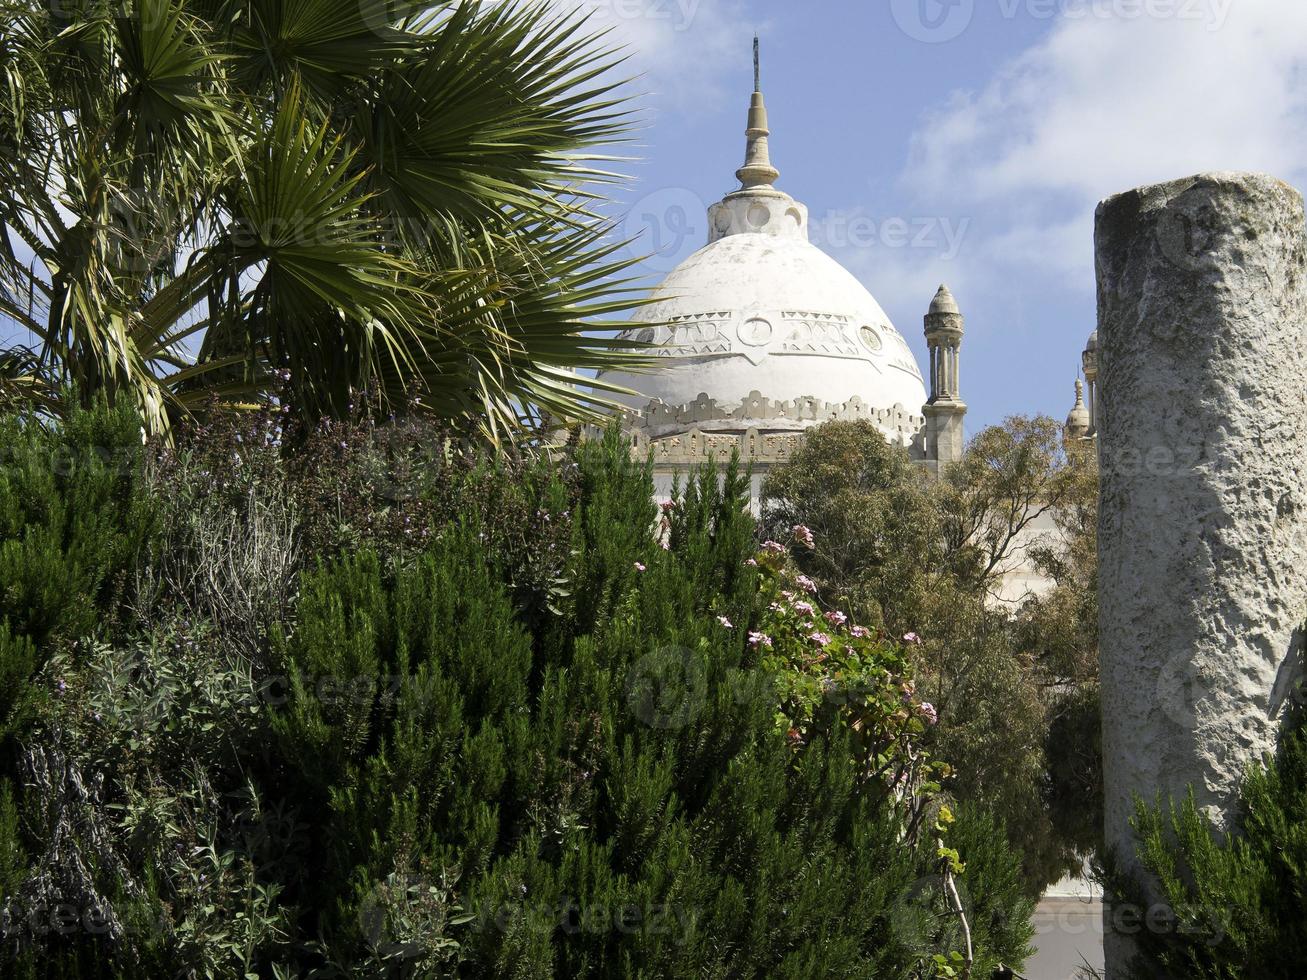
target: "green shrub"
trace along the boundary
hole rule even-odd
[[[26,867],[26,857],[22,847],[18,813],[11,783],[7,780],[0,782],[0,894],[7,896],[14,893],[21,883]]]
[[[0,777],[13,773],[12,737],[30,724],[34,700],[49,693],[32,690],[28,682],[52,653],[69,649],[81,638],[112,633],[126,620],[136,572],[149,547],[155,526],[155,507],[144,489],[144,459],[139,420],[130,410],[76,410],[65,424],[52,428],[31,417],[0,415]]]
[[[1138,802],[1135,822],[1138,860],[1149,882],[1125,877],[1116,867],[1108,869],[1112,891],[1138,907],[1153,910],[1153,927],[1140,929],[1134,936],[1138,951],[1133,974],[1142,978],[1185,978],[1295,980],[1303,975],[1303,951],[1307,946],[1307,732],[1300,713],[1288,721],[1276,757],[1251,769],[1242,788],[1241,805],[1232,833],[1219,833],[1198,809],[1192,796],[1166,807]]]
[[[991,968],[1001,962],[1010,967],[1018,967],[1024,959],[1033,931],[1030,923],[1037,902],[1029,896],[1019,863],[1013,862],[1005,831],[1000,821],[976,805],[962,805],[957,810],[957,820],[949,835],[949,844],[966,857],[966,873],[963,880],[968,886],[971,902],[970,926],[977,946],[994,954],[997,962],[987,963]]]
[[[787,674],[748,640],[751,632],[780,629],[767,605],[778,597],[756,569],[742,474],[694,479],[666,512],[660,547],[648,473],[612,438],[579,447],[558,478],[532,473],[517,485],[554,524],[571,522],[570,557],[560,615],[545,623],[515,617],[510,582],[487,524],[472,507],[454,525],[436,529],[427,552],[394,572],[369,551],[328,562],[305,579],[296,632],[277,643],[288,696],[272,717],[280,760],[266,778],[291,787],[311,836],[312,872],[287,889],[308,915],[299,930],[322,937],[321,966],[356,975],[413,975],[443,969],[465,976],[911,976],[954,934],[935,925],[927,937],[900,932],[897,910],[936,873],[934,841],[906,844],[895,796],[873,773],[897,757],[895,738],[914,743],[925,729],[920,717],[902,710],[903,654],[892,644],[866,639],[854,690],[875,709],[820,717],[783,694],[818,683],[816,669]],[[984,929],[978,964],[1023,959],[1027,907],[1008,892],[1019,864],[999,843],[991,865],[979,864],[969,897],[982,916],[1012,917],[1008,931]],[[888,704],[866,687],[869,666],[892,692]],[[895,735],[866,743],[873,723],[894,725]]]
[[[951,770],[924,750],[933,711],[913,691],[907,651],[834,610],[801,607],[806,586],[783,548],[756,549],[745,476],[734,467],[698,474],[659,515],[648,467],[634,461],[618,434],[574,445],[556,459],[495,460],[448,442],[422,453],[417,435],[337,438],[342,422],[284,444],[266,419],[249,420],[163,455],[153,476],[168,523],[140,576],[149,581],[128,630],[112,630],[37,657],[35,683],[59,692],[37,701],[20,739],[28,799],[12,805],[0,794],[0,874],[8,911],[0,967],[18,976],[947,977],[949,955],[961,951],[960,917],[944,898],[946,875],[956,880],[975,943],[975,974],[1025,957],[1029,907],[1015,891],[1020,865],[996,825],[965,810],[949,825],[935,795]],[[250,580],[270,566],[249,541],[221,542],[266,528],[253,501],[285,501],[295,581],[276,603],[253,602],[267,628],[245,629],[224,591],[261,596]],[[80,927],[57,935],[23,927],[23,911],[61,902],[102,914],[116,925],[102,936]],[[345,509],[342,486],[361,489]]]
[[[118,644],[99,643],[51,659],[41,677],[65,677],[59,696],[45,707],[32,731],[22,761],[33,847],[23,879],[6,892],[6,939],[14,946],[16,970],[33,975],[104,976],[241,976],[279,957],[288,911],[277,902],[288,828],[276,810],[268,812],[242,774],[267,728],[250,673],[228,663],[205,630],[176,630]]]
[[[154,529],[154,504],[144,492],[143,451],[139,418],[128,409],[75,411],[64,424],[52,428],[33,418],[13,415],[0,417],[0,618],[15,634],[27,636],[40,654],[124,621],[133,577]]]
[[[57,427],[33,416],[0,416],[0,913],[6,956],[18,952],[2,969],[15,976],[58,976],[95,975],[96,951],[88,946],[70,950],[45,941],[39,951],[29,944],[35,928],[51,934],[50,916],[62,913],[50,896],[67,894],[79,917],[89,906],[71,895],[93,873],[71,843],[71,820],[92,834],[100,828],[100,774],[73,768],[56,746],[44,744],[38,732],[58,706],[91,638],[119,636],[132,625],[136,576],[152,545],[157,524],[155,505],[146,490],[140,420],[132,411],[99,407],[74,411]],[[52,843],[63,851],[58,884],[40,866]],[[49,669],[54,662],[67,662],[69,669]]]

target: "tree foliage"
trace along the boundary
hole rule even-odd
[[[1094,475],[1090,460],[1068,457],[1059,426],[1048,418],[1016,418],[975,435],[962,459],[932,478],[868,423],[828,423],[811,431],[789,462],[768,475],[763,485],[763,526],[775,535],[794,523],[811,527],[819,546],[798,556],[827,601],[841,602],[894,637],[909,635],[921,641],[916,653],[921,691],[939,711],[940,723],[933,733],[936,749],[959,770],[951,792],[1002,815],[1013,845],[1025,855],[1027,886],[1033,893],[1079,867],[1099,838],[1088,826],[1097,791],[1097,753],[1084,739],[1097,732],[1096,701],[1096,607],[1092,604]],[[1055,583],[1049,595],[1013,594],[1008,575],[1023,565],[1033,565]]]
[[[802,569],[818,582],[824,600],[846,606],[856,618],[883,626],[897,636],[920,625],[920,614],[945,558],[939,516],[929,496],[929,484],[924,471],[912,465],[905,451],[893,446],[869,423],[830,423],[809,431],[788,464],[768,474],[762,487],[764,532],[786,540],[791,527],[802,524],[812,530],[816,546],[799,554]]]
[[[1093,443],[1071,446],[1071,461],[1074,477],[1053,515],[1057,534],[1029,550],[1030,562],[1054,584],[1046,593],[1031,598],[1022,609],[1017,624],[1017,643],[1031,655],[1045,684],[1048,709],[1046,797],[1052,822],[1059,836],[1083,855],[1102,849],[1101,705],[1099,696],[1097,542],[1098,470]]]
[[[545,411],[563,419],[591,416],[604,397],[576,387],[577,372],[631,359],[605,331],[634,302],[607,226],[586,210],[596,188],[612,180],[606,148],[625,138],[629,112],[610,71],[619,58],[583,20],[532,0],[502,4],[360,0],[64,0],[47,3],[5,0],[0,13],[0,313],[26,331],[32,344],[0,355],[0,398],[65,413],[71,384],[87,399],[103,392],[138,409],[150,434],[207,405],[248,406],[270,398],[287,370],[295,406],[309,414],[344,415],[354,389],[368,388],[391,410],[418,396],[424,406],[498,436]]]

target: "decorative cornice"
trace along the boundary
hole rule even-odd
[[[876,409],[856,396],[843,403],[829,403],[811,396],[783,401],[768,399],[755,389],[740,403],[729,408],[704,393],[687,405],[671,406],[655,398],[642,413],[632,413],[624,424],[632,438],[634,451],[643,458],[652,448],[656,464],[683,465],[728,459],[735,450],[743,461],[763,464],[782,462],[792,454],[805,430],[823,422],[865,420],[877,426],[890,440],[907,447],[915,459],[923,456],[925,418],[899,405],[889,409]]]

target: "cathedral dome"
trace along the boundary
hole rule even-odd
[[[632,339],[659,344],[658,354],[666,359],[665,368],[646,375],[605,375],[605,379],[639,391],[644,397],[631,400],[633,407],[643,409],[652,398],[671,406],[687,405],[705,393],[724,407],[735,408],[755,392],[772,401],[790,401],[810,396],[835,405],[857,398],[873,409],[901,408],[915,416],[926,398],[922,377],[910,349],[871,294],[834,260],[803,238],[764,232],[727,235],[697,251],[670,273],[655,292],[655,302],[643,311],[640,318],[660,325],[640,328],[625,335]]]
[[[640,392],[623,400],[644,414],[652,436],[690,429],[727,431],[800,429],[831,418],[868,418],[896,442],[910,442],[922,425],[921,408],[927,399],[923,378],[910,349],[876,300],[851,274],[807,239],[807,208],[772,185],[778,174],[768,158],[766,112],[760,92],[755,91],[750,109],[746,161],[737,174],[742,186],[709,209],[710,242],[678,265],[653,292],[653,302],[638,313],[642,323],[622,336],[655,345],[664,365],[648,374],[603,374],[601,380]]]

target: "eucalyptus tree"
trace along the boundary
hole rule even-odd
[[[783,541],[797,524],[813,531],[815,547],[797,549],[796,558],[827,603],[864,622],[877,623],[892,636],[914,635],[919,691],[938,710],[933,749],[958,769],[950,791],[1005,822],[1010,843],[1023,854],[1025,883],[1033,894],[1079,867],[1098,836],[1091,819],[1098,790],[1096,735],[1097,717],[1096,607],[1092,602],[1096,473],[1081,448],[1062,444],[1061,427],[1050,418],[1013,418],[975,434],[962,459],[931,480],[869,422],[833,422],[811,429],[788,463],[768,474],[762,486],[764,531]],[[1024,561],[1056,582],[1050,593],[999,602],[1005,574]],[[1057,533],[1039,533],[1037,521],[1050,516]]]
[[[151,433],[166,433],[177,418],[204,405],[251,406],[286,387],[308,415],[342,412],[354,390],[368,389],[382,406],[418,402],[446,416],[470,420],[496,439],[531,417],[589,418],[605,408],[604,388],[582,380],[584,370],[640,358],[611,334],[616,315],[639,302],[621,247],[592,206],[614,175],[612,149],[629,135],[632,111],[615,70],[623,59],[585,19],[538,2],[338,0],[0,0],[0,310],[28,339],[0,352],[0,396],[60,414],[70,396],[133,400]]]

